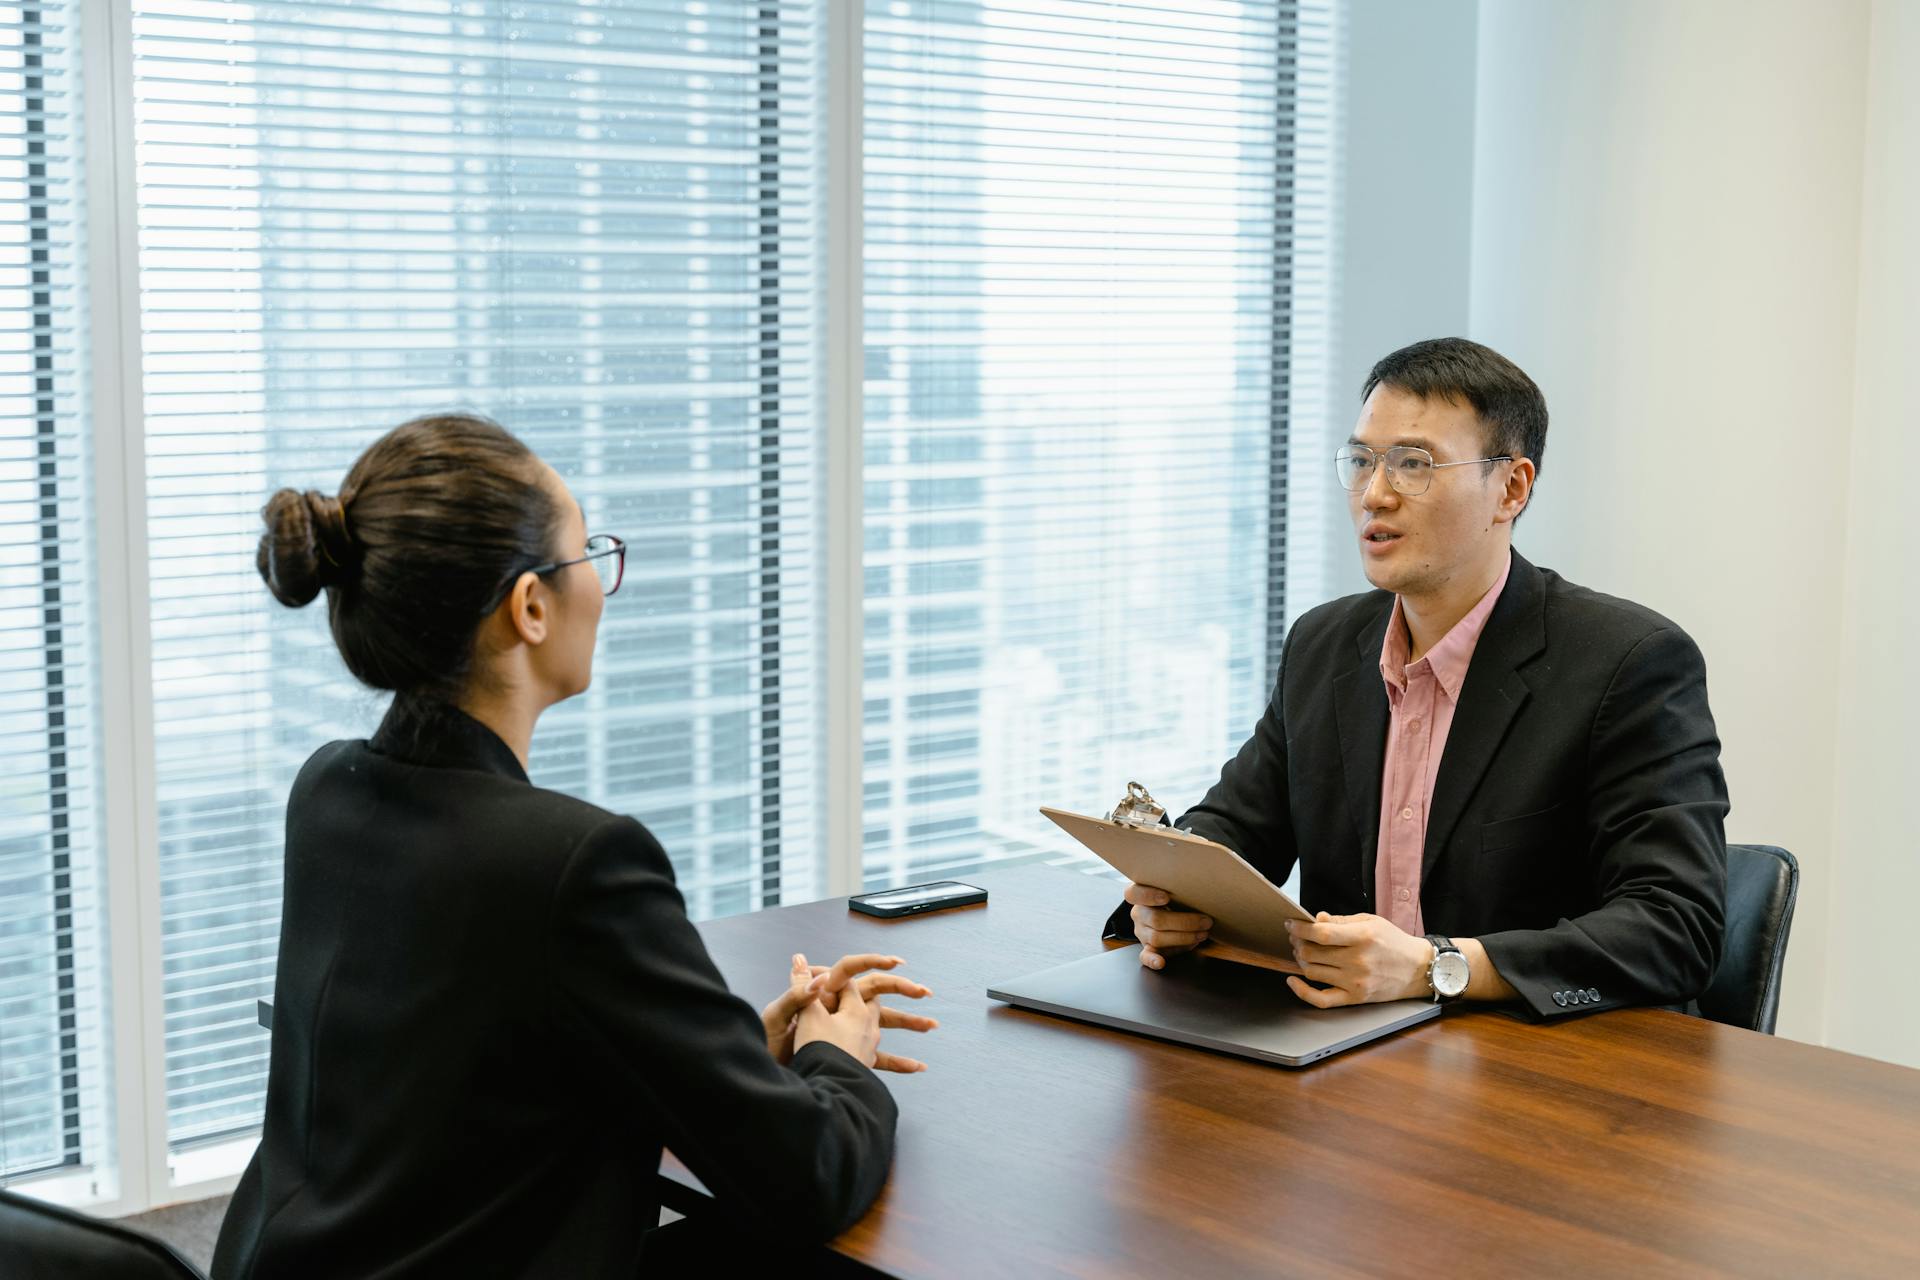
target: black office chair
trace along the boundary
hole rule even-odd
[[[0,1190],[0,1275],[9,1280],[75,1280],[204,1280],[202,1273],[161,1242],[121,1226]]]
[[[1722,957],[1709,985],[1687,1011],[1717,1022],[1773,1034],[1777,1016],[1780,984],[1799,879],[1798,861],[1786,850],[1771,846],[1729,844],[1728,850],[1726,925]]]

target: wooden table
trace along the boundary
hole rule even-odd
[[[1044,867],[977,876],[992,898],[983,906],[885,922],[849,912],[841,898],[712,922],[700,928],[727,981],[756,1005],[775,993],[794,950],[819,963],[863,950],[898,953],[936,996],[920,1003],[944,1025],[926,1037],[887,1033],[931,1069],[913,1077],[887,1077],[901,1108],[895,1169],[881,1200],[834,1248],[883,1274],[905,1277],[1400,1275],[1425,1277],[1878,1274],[1920,1278],[1920,1072],[1652,1009],[1614,1011],[1546,1026],[1467,1008],[1299,1071],[1287,1070],[1014,1009],[985,998],[987,985],[1096,952],[1100,922],[1118,899],[1112,882]],[[682,1203],[700,1184],[670,1157],[662,1171]]]

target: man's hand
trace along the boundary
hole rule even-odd
[[[1321,1008],[1395,1000],[1431,995],[1426,976],[1435,950],[1425,939],[1410,936],[1388,920],[1372,914],[1333,916],[1321,911],[1312,922],[1288,922],[1295,955],[1307,977],[1328,987],[1318,989],[1291,975],[1287,984],[1302,1000]]]
[[[1131,883],[1123,894],[1123,899],[1132,905],[1131,915],[1136,935],[1142,944],[1139,960],[1144,967],[1163,969],[1166,957],[1190,950],[1206,939],[1214,921],[1204,914],[1170,910],[1171,896],[1164,889]]]

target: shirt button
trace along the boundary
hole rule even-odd
[[[1410,901],[1410,891],[1404,888],[1397,890],[1396,896],[1399,901],[1404,902]]]
[[[1415,718],[1409,722],[1409,730],[1416,732],[1420,729],[1421,723],[1419,719]]]
[[[1413,816],[1413,810],[1409,807],[1404,807],[1401,811],[1400,815],[1403,820],[1410,820]]]

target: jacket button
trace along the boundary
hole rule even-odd
[[[1556,1004],[1562,1007],[1566,1007],[1568,1003],[1567,993],[1563,992],[1554,992],[1552,997]]]
[[[1595,989],[1589,988],[1587,993],[1591,1001],[1596,1002],[1600,1001],[1600,993]]]

